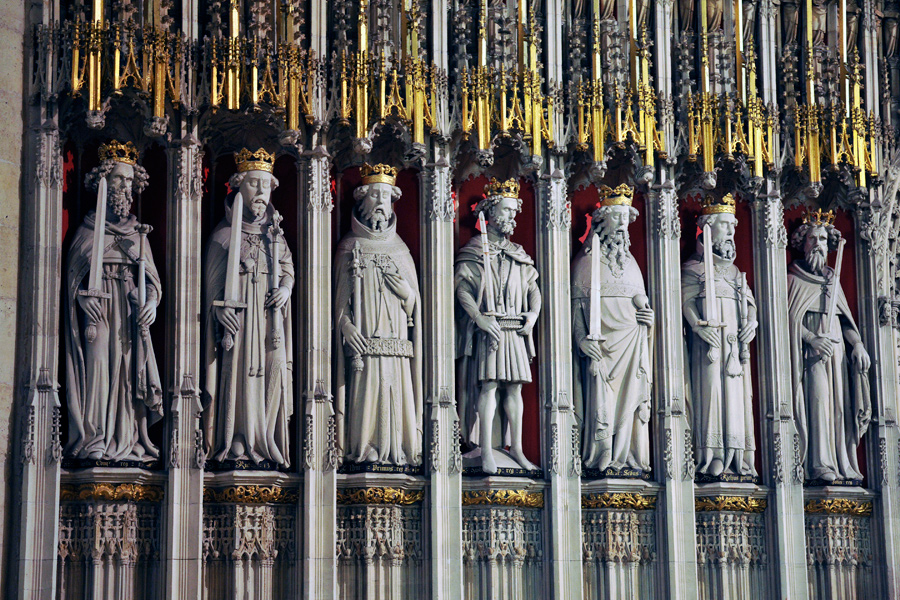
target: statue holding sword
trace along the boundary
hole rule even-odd
[[[793,262],[788,269],[788,304],[794,408],[806,478],[830,483],[836,480],[858,480],[863,478],[858,465],[856,449],[869,424],[871,413],[868,373],[871,362],[840,285],[844,240],[834,224],[834,213],[819,210],[806,213],[801,225],[792,236],[792,245],[805,256]],[[827,265],[828,253],[838,250],[834,270]]]

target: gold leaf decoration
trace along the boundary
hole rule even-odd
[[[582,495],[581,502],[582,508],[589,509],[603,509],[607,508],[616,509],[647,510],[655,509],[657,498],[654,496],[647,496],[636,493],[603,493],[601,494],[586,494]]]
[[[222,488],[204,488],[204,502],[252,504],[274,503],[281,504],[291,504],[299,502],[299,492],[295,489],[289,489],[272,486],[248,485],[241,485]]]
[[[767,499],[738,496],[717,496],[715,497],[699,497],[695,499],[695,510],[699,512],[712,511],[732,511],[754,513],[760,513],[764,512],[767,506]]]
[[[805,513],[818,514],[840,514],[856,516],[871,516],[873,511],[873,505],[871,501],[866,501],[846,499],[825,499],[821,500],[811,500],[806,503],[805,508]]]
[[[410,505],[422,502],[425,494],[424,490],[405,490],[394,488],[371,487],[373,488],[349,488],[337,491],[337,504],[341,505],[364,504],[381,504]]]
[[[107,483],[88,483],[77,485],[62,485],[60,491],[60,501],[95,501],[99,500],[112,501],[161,502],[164,497],[164,488],[160,486],[128,483],[117,484]]]
[[[484,490],[480,491],[464,491],[462,497],[462,506],[483,505],[510,506],[529,508],[543,508],[544,504],[544,499],[543,492],[528,492],[524,490]]]

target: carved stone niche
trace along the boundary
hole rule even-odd
[[[160,517],[164,491],[161,482],[143,483],[144,477],[136,476],[137,484],[106,481],[85,481],[85,477],[72,477],[66,474],[61,488],[59,524],[57,597],[70,599],[93,598],[121,598],[127,600],[157,600],[162,596],[164,576],[160,565],[161,544]]]
[[[768,586],[765,523],[764,513],[768,504],[764,497],[742,496],[699,496],[695,499],[698,572],[701,598],[706,599],[757,597],[769,597]]]
[[[596,598],[615,598],[622,597],[647,598],[656,596],[655,573],[657,566],[656,527],[656,509],[658,485],[634,481],[617,483],[610,480],[587,483],[582,489],[583,580],[585,597]]]
[[[808,493],[804,508],[805,516],[807,563],[807,572],[810,588],[810,597],[832,599],[838,598],[852,600],[872,596],[872,591],[876,589],[871,536],[871,520],[873,509],[872,494],[861,490],[840,489],[841,497],[836,497],[831,488],[818,488],[812,493]]]
[[[425,565],[428,560],[428,546],[424,532],[425,523],[423,506],[425,495],[423,478],[395,474],[375,475],[370,472],[340,477],[337,495],[337,544],[339,597],[348,599],[411,600],[428,596],[429,585]]]
[[[463,509],[463,566],[465,598],[471,600],[490,596],[491,590],[500,589],[500,596],[493,596],[498,600],[536,600],[547,597],[543,585],[543,522],[544,490],[541,482],[518,478],[494,476],[476,480],[464,480],[462,501]]]

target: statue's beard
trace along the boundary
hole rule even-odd
[[[810,250],[806,255],[806,261],[812,272],[816,274],[820,274],[823,273],[826,265],[826,254],[823,248],[817,247]]]
[[[600,233],[601,251],[608,259],[610,266],[614,271],[621,273],[629,255],[631,241],[626,231],[618,230],[604,231]]]
[[[129,191],[126,187],[112,190],[109,199],[110,207],[113,213],[117,218],[122,219],[126,218],[129,215],[132,202],[132,199]]]
[[[512,235],[515,229],[516,225],[515,219],[495,219],[491,224],[497,231],[503,235],[508,236]]]
[[[256,220],[260,220],[265,213],[267,208],[267,202],[261,200],[255,200],[250,204],[250,209],[254,216]]]
[[[736,250],[734,242],[732,239],[726,239],[713,243],[713,254],[728,261],[734,261],[736,254]]]
[[[380,232],[384,230],[389,222],[389,217],[382,208],[376,208],[364,216],[364,220],[368,222],[368,226],[374,231]]]

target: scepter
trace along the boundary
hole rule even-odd
[[[363,270],[361,246],[358,241],[355,242],[352,250],[351,273],[353,280],[353,290],[352,307],[355,324],[359,329],[362,325],[361,320],[362,284]],[[361,354],[354,352],[352,360],[352,366],[354,370],[358,372],[363,370],[363,360]]]
[[[271,289],[274,291],[279,289],[281,276],[280,261],[280,244],[279,239],[283,232],[280,225],[283,218],[278,211],[274,211],[269,228],[269,232],[271,240],[272,256],[272,278]],[[282,341],[282,329],[283,325],[279,316],[280,309],[277,307],[272,307],[272,344],[274,348],[280,348]]]
[[[98,188],[90,269],[87,289],[78,291],[78,296],[88,296],[98,298],[111,298],[111,294],[102,290],[103,258],[105,251],[105,234],[107,203],[107,180],[105,176],[100,178]],[[85,330],[85,336],[88,343],[92,343],[96,338],[97,334],[97,323],[89,318],[89,322]]]
[[[146,249],[147,235],[153,230],[152,226],[145,224],[137,225],[137,230],[140,235],[138,267],[138,303],[141,311],[143,311],[147,301],[146,274]],[[140,324],[140,330],[141,336],[146,339],[149,334],[149,327],[145,324]]]

